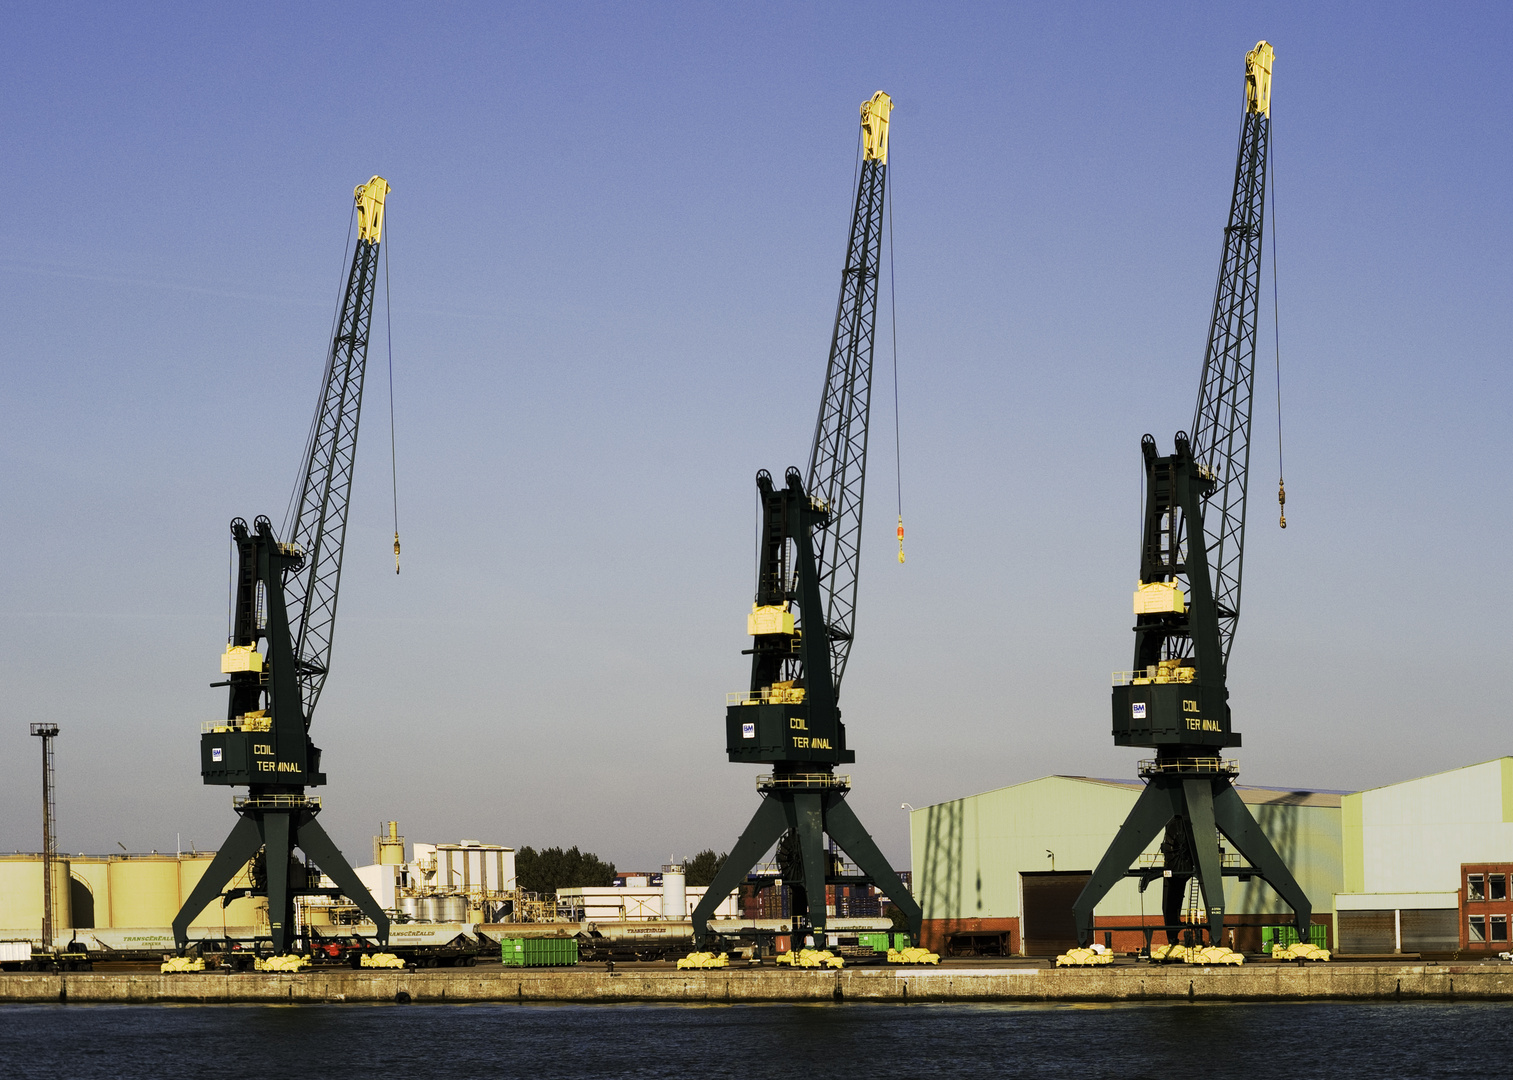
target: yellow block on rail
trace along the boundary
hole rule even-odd
[[[1098,966],[1111,964],[1113,960],[1113,952],[1107,949],[1073,948],[1066,953],[1058,955],[1055,961],[1056,967],[1071,966]]]
[[[361,968],[390,969],[400,969],[406,966],[405,961],[394,954],[388,953],[362,954],[359,962]]]
[[[1274,945],[1271,954],[1274,960],[1330,961],[1331,956],[1330,952],[1308,942],[1299,941],[1287,946]]]
[[[805,949],[779,954],[775,959],[776,964],[811,969],[825,967],[840,969],[844,964],[844,958],[835,955],[828,950]]]
[[[901,964],[923,964],[938,965],[940,959],[939,955],[920,947],[910,947],[900,950],[888,949],[887,962]]]
[[[265,960],[261,958],[255,959],[255,969],[259,971],[272,972],[296,972],[308,969],[310,965],[309,959],[303,955],[287,954],[281,956],[271,957]]]
[[[724,968],[728,966],[728,957],[726,953],[715,954],[711,952],[694,952],[678,960],[676,965],[678,970],[689,969],[713,969]]]

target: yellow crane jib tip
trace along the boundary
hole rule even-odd
[[[1262,39],[1246,56],[1246,84],[1247,112],[1258,113],[1269,117],[1272,70],[1275,49],[1267,42]]]
[[[358,185],[354,190],[354,196],[358,217],[358,231],[360,240],[376,243],[380,242],[383,223],[385,199],[391,188],[382,177],[375,175],[365,184]]]
[[[860,106],[863,137],[864,160],[877,160],[886,165],[887,160],[889,119],[893,105],[891,97],[883,91],[879,91]]]

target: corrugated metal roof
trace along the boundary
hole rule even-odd
[[[1414,777],[1404,780],[1381,785],[1368,789],[1362,791],[1378,791],[1404,784],[1408,784],[1438,776],[1443,776],[1462,771],[1507,760],[1509,754],[1499,757],[1433,773]]]
[[[1345,791],[1283,788],[1236,784],[1235,788],[1244,803],[1252,805],[1295,805],[1302,806],[1339,807]],[[1058,778],[1129,789],[1138,789],[1144,786],[1142,781],[1078,776],[1058,774]]]

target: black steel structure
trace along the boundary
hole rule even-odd
[[[389,920],[316,819],[321,803],[306,790],[325,783],[318,750],[309,737],[310,724],[329,666],[378,263],[387,182],[377,176],[355,190],[359,232],[326,364],[320,400],[305,453],[297,513],[288,542],[279,542],[267,517],[232,520],[231,532],[236,551],[230,636],[221,667],[230,693],[226,720],[207,724],[200,740],[203,783],[248,787],[248,796],[233,801],[240,819],[174,920],[175,940],[184,947],[190,922],[210,901],[249,894],[267,895],[272,950],[282,955],[298,941],[294,906],[297,895],[346,895],[374,921],[379,939],[387,941]],[[222,891],[250,860],[254,860],[253,888]],[[336,889],[319,889],[317,867],[334,881]],[[304,852],[310,864],[295,857],[296,848]]]
[[[1232,727],[1225,675],[1239,610],[1268,144],[1272,47],[1262,41],[1246,56],[1246,95],[1232,200],[1191,438],[1179,431],[1172,455],[1160,456],[1152,435],[1142,438],[1146,491],[1133,670],[1116,674],[1112,697],[1113,735],[1116,745],[1152,747],[1157,755],[1139,765],[1145,789],[1073,906],[1080,943],[1091,942],[1094,906],[1125,876],[1138,877],[1142,891],[1155,879],[1163,882],[1163,922],[1169,941],[1188,931],[1220,944],[1224,920],[1223,877],[1262,878],[1292,907],[1303,941],[1312,916],[1310,902],[1233,787],[1238,766],[1221,754],[1242,741]],[[1183,913],[1195,877],[1202,895],[1202,919],[1183,923]],[[1130,869],[1147,846],[1165,829],[1158,863]],[[1239,855],[1227,866],[1220,832]]]
[[[823,932],[827,918],[825,885],[875,883],[906,913],[917,941],[920,909],[846,801],[850,777],[835,774],[834,766],[854,761],[838,706],[839,689],[853,637],[863,503],[869,403],[886,189],[887,130],[892,101],[881,91],[862,106],[863,155],[831,348],[807,482],[797,468],[789,468],[780,488],[765,469],[756,476],[763,512],[755,602],[747,624],[753,639],[750,691],[729,696],[726,720],[727,755],[733,762],[771,764],[773,772],[757,777],[760,806],[692,915],[694,937],[702,945],[711,915],[775,843],[786,880],[796,888],[794,932]],[[824,840],[827,835],[860,872],[847,874]]]
[[[54,784],[54,754],[53,741],[59,734],[59,725],[52,723],[31,723],[30,735],[42,739],[42,797],[43,809],[42,870],[43,880],[42,949],[48,953],[54,952],[58,903],[55,893],[55,878],[57,862],[55,789]]]

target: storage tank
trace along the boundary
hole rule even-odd
[[[468,921],[468,902],[465,896],[454,895],[435,898],[437,902],[435,922],[448,923],[464,923]]]
[[[419,921],[423,922],[432,923],[440,921],[439,914],[440,898],[433,895],[420,898],[419,905]]]
[[[240,897],[223,908],[219,899],[214,899],[192,917],[190,927],[216,929],[257,925],[261,921],[266,921],[265,911],[266,899],[259,897]],[[179,905],[185,903],[213,861],[214,852],[195,852],[179,856]],[[225,886],[226,890],[251,887],[250,861]]]
[[[78,855],[70,858],[70,868],[73,879],[71,892],[72,920],[77,928],[110,928],[109,857],[102,855],[96,856]]]
[[[0,925],[0,934],[40,938],[43,907],[43,860],[41,854],[19,853],[0,856]],[[71,874],[69,860],[58,858],[53,865],[54,926],[57,933],[63,933],[72,927],[70,887]]]
[[[400,896],[397,900],[398,910],[402,916],[407,916],[410,922],[420,921],[420,898],[413,896]]]
[[[399,834],[396,821],[385,822],[385,834],[375,838],[375,863],[382,865],[402,865],[404,861],[404,838]]]
[[[662,920],[683,920],[689,915],[686,899],[686,881],[685,868],[682,864],[671,863],[663,865],[662,888]]]
[[[161,855],[155,853],[147,855],[112,856],[108,869],[112,927],[126,928],[167,927],[171,925],[181,905],[179,858],[175,855]]]

